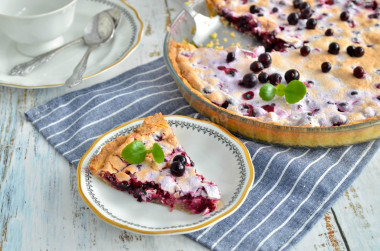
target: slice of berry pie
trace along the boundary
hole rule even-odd
[[[93,175],[95,175],[118,190],[125,191],[131,194],[140,202],[144,201],[160,203],[164,205],[191,213],[205,215],[216,210],[220,202],[220,192],[216,184],[205,179],[201,174],[197,173],[194,163],[187,154],[185,150],[179,143],[177,139],[169,125],[161,114],[156,114],[146,118],[141,126],[137,128],[129,135],[117,137],[114,141],[107,143],[102,149],[99,154],[92,158],[89,168]],[[136,143],[142,144],[143,149],[153,149],[153,152],[148,150],[141,161],[134,162],[129,159],[141,153],[141,148],[130,146],[139,144]],[[158,164],[154,152],[158,144],[163,153],[161,163]],[[126,159],[136,164],[129,163],[125,160]]]

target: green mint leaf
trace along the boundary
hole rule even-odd
[[[264,101],[269,101],[273,99],[275,95],[276,91],[276,89],[272,84],[266,83],[260,88],[259,95]]]
[[[144,144],[140,141],[133,141],[125,147],[122,151],[121,155],[123,159],[129,163],[134,164],[138,164],[144,161],[147,153],[147,151]]]
[[[153,159],[154,157],[155,162],[160,163],[162,163],[164,160],[165,156],[163,151],[161,147],[158,143],[154,143],[152,149]]]
[[[297,80],[292,80],[286,87],[284,91],[285,91],[285,98],[287,102],[287,103],[292,104],[296,103],[304,98],[304,97],[306,93],[307,92],[306,87],[301,81]]]
[[[278,84],[280,85],[276,86],[276,95],[279,96],[284,96],[285,94],[285,90],[286,86],[283,84]]]

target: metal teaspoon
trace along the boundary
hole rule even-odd
[[[71,76],[66,80],[65,84],[72,87],[81,83],[83,75],[87,66],[87,61],[89,56],[91,52],[102,44],[112,39],[115,30],[115,26],[112,18],[109,14],[105,13],[100,13],[93,18],[93,22],[86,26],[84,30],[84,37],[83,35],[84,43],[89,47],[81,60],[75,68]]]

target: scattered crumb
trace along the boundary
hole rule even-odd
[[[145,34],[146,36],[150,36],[152,33],[151,25],[149,23],[146,29]]]
[[[196,34],[195,33],[196,28],[197,27],[193,26],[191,32],[192,35]]]
[[[229,40],[227,38],[223,38],[223,41],[226,42]]]
[[[188,38],[184,38],[181,42],[181,44],[188,45],[192,45],[196,47],[195,44],[189,41]]]
[[[213,33],[210,35],[211,39],[216,39],[218,35],[215,31],[214,33]]]
[[[154,51],[149,53],[149,57],[157,57],[161,56],[161,55],[160,51]]]
[[[188,38],[184,38],[181,43],[181,44],[185,45],[189,44]]]
[[[168,28],[171,24],[170,15],[169,10],[166,10],[166,25]]]
[[[230,35],[233,39],[235,37],[235,33],[233,32],[231,32]]]
[[[231,46],[235,46],[241,48],[241,47],[240,43],[235,43],[237,44],[233,43],[232,42]]]
[[[206,48],[213,48],[214,47],[214,43],[215,42],[211,41],[210,42],[206,44]]]
[[[221,50],[225,48],[222,46],[217,46],[216,45],[215,49]]]
[[[192,2],[191,0],[188,1],[184,3],[189,6],[190,4],[191,6]]]

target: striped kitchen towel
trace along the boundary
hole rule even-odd
[[[314,149],[285,147],[242,140],[250,152],[256,172],[256,180],[246,201],[233,215],[214,225],[203,230],[188,234],[189,237],[213,250],[275,250],[288,249],[300,239],[332,205],[360,173],[379,147],[380,139],[360,144],[334,148],[320,148]],[[39,132],[47,139],[49,143],[71,163],[77,165],[81,157],[92,143],[96,139],[105,132],[127,121],[147,116],[159,112],[166,114],[179,114],[200,117],[181,96],[162,58],[126,72],[108,81],[56,98],[45,104],[28,111],[26,116]]]

